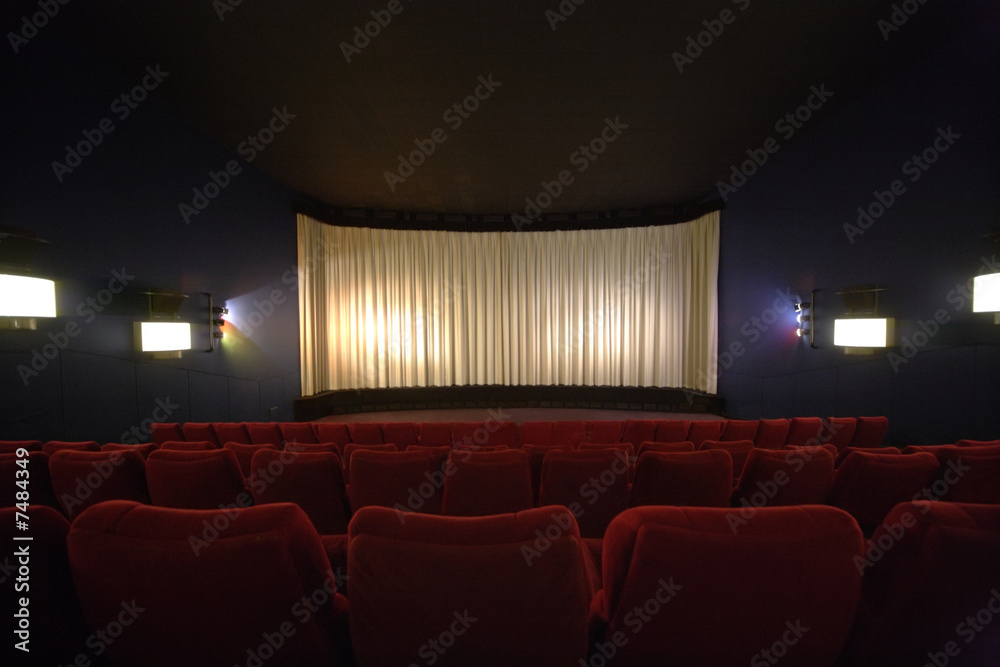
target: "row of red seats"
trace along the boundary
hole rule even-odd
[[[780,448],[787,445],[813,445],[828,442],[840,449],[850,446],[875,447],[882,444],[888,429],[888,420],[884,417],[849,417],[839,418],[800,417],[791,419],[715,420],[528,421],[519,425],[511,421],[461,422],[362,422],[340,423],[336,422],[158,423],[152,425],[151,438],[156,443],[181,440],[208,441],[220,446],[229,442],[248,444],[271,444],[280,447],[286,442],[308,443],[369,444],[395,443],[401,449],[414,444],[432,445],[501,446],[516,448],[524,444],[558,444],[575,446],[583,442],[603,443],[661,441],[665,442],[692,441],[697,445],[706,440],[752,440],[758,448]]]
[[[51,509],[34,506],[28,510],[32,551],[31,636],[34,664],[98,664],[107,656],[117,665],[360,665],[676,665],[715,667],[722,665],[992,665],[1000,651],[1000,623],[990,622],[1000,610],[1000,506],[919,501],[897,504],[867,544],[853,519],[840,509],[813,505],[763,509],[739,531],[732,531],[727,508],[637,507],[620,514],[608,528],[599,571],[589,558],[572,512],[558,505],[478,518],[408,515],[402,522],[395,511],[371,506],[356,513],[348,528],[350,600],[339,593],[346,574],[332,569],[317,533],[302,510],[290,503],[235,510],[179,510],[111,500],[88,509],[71,524]],[[7,592],[15,578],[1,580],[0,608],[8,638],[17,627],[18,596]],[[0,510],[0,542],[8,556],[16,535],[14,510]],[[0,650],[2,664],[22,664],[10,640]],[[215,526],[215,536],[199,550],[192,549],[191,537],[202,533]]]

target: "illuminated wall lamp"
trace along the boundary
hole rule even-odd
[[[53,280],[10,274],[0,274],[0,328],[13,329],[37,329],[36,317],[56,317],[55,289]]]
[[[1000,325],[1000,273],[975,276],[973,286],[973,312],[994,312],[994,322]]]
[[[803,338],[809,342],[811,348],[817,349],[815,334],[815,321],[813,313],[814,309],[816,289],[811,291],[811,300],[808,302],[799,302],[794,304],[794,308],[798,325],[796,332],[798,337]]]
[[[222,328],[226,323],[224,316],[229,313],[228,309],[224,306],[215,306],[211,293],[204,292],[208,299],[209,311],[209,322],[210,342],[209,347],[205,352],[211,352],[215,350],[216,345],[216,341],[220,341],[226,337],[226,335]]]

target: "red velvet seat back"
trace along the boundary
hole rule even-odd
[[[690,428],[686,437],[682,439],[693,443],[697,449],[704,440],[719,440],[725,423],[723,420],[697,420],[691,422]]]
[[[853,417],[830,417],[825,419],[825,429],[824,436],[827,442],[834,445],[839,451],[851,445],[857,426],[857,420]]]
[[[864,571],[863,603],[859,611],[855,647],[846,664],[866,666],[943,664],[952,665],[995,665],[1000,651],[1000,626],[994,612],[992,623],[984,624],[987,615],[982,610],[997,609],[1000,603],[1000,506],[949,503],[937,500],[900,503],[888,515],[872,537],[861,565]],[[946,655],[949,644],[953,650]]]
[[[159,449],[171,451],[210,451],[220,449],[215,443],[207,440],[192,440],[190,441],[166,441],[159,445]]]
[[[511,449],[517,449],[520,445],[517,423],[511,421],[485,421],[485,427],[489,433],[488,445],[505,446]]]
[[[759,424],[758,420],[726,420],[720,440],[725,441],[754,440]]]
[[[376,444],[368,444],[350,443],[344,446],[342,459],[345,479],[350,482],[350,466],[353,453],[359,450],[366,450],[392,452],[398,451],[395,445],[390,443]]]
[[[300,453],[263,449],[254,454],[250,484],[255,504],[294,503],[300,507],[309,518],[318,533],[322,535],[345,534],[350,515],[343,474],[338,457],[331,453]]]
[[[453,450],[450,446],[426,446],[418,444],[407,448],[406,451],[421,451],[429,453],[433,459],[433,470],[443,470],[450,455]]]
[[[538,505],[561,505],[567,507],[576,518],[581,535],[586,538],[602,538],[610,521],[628,507],[630,490],[629,478],[630,460],[625,450],[615,449],[550,451],[543,459]]]
[[[52,487],[63,511],[71,520],[85,509],[97,503],[109,500],[130,500],[147,504],[151,502],[146,480],[145,459],[136,451],[81,452],[63,450],[50,456],[49,465]]]
[[[690,430],[691,422],[686,420],[657,420],[657,426],[654,441],[663,442],[676,442],[685,441]]]
[[[18,500],[16,494],[23,490],[15,484],[24,478],[24,473],[18,474],[19,471],[27,470],[30,487],[29,492],[29,499],[31,504],[44,505],[57,510],[61,509],[52,489],[50,474],[48,466],[49,458],[45,453],[40,452],[29,452],[24,465],[20,463],[23,459],[19,459],[15,453],[0,453],[0,507],[11,507],[24,500]]]
[[[452,452],[447,465],[452,468],[451,474],[447,475],[444,484],[442,514],[454,516],[477,516],[515,512],[531,508],[534,504],[531,485],[530,456],[521,449],[488,453],[464,452]]]
[[[633,507],[641,505],[666,505],[712,507],[728,507],[732,486],[732,459],[725,450],[712,449],[695,452],[644,452],[637,461],[630,503]]]
[[[17,450],[22,448],[28,451],[42,451],[42,442],[35,440],[5,440],[0,442],[0,454],[8,453],[12,454],[16,454]]]
[[[374,422],[352,422],[347,425],[351,436],[351,442],[364,445],[377,445],[385,442],[380,423]]]
[[[637,456],[641,456],[642,453],[647,451],[664,452],[690,452],[697,451],[694,443],[689,441],[671,442],[646,441],[641,443],[638,449]]]
[[[586,425],[587,431],[587,442],[621,442],[624,424],[622,421],[605,420],[603,421],[588,421]]]
[[[180,424],[176,423],[157,423],[155,422],[150,425],[150,437],[153,443],[157,444],[161,444],[166,441],[184,440],[185,436]]]
[[[1000,440],[977,440],[963,439],[958,441],[954,444],[958,447],[992,446],[1000,446]]]
[[[50,457],[57,451],[75,451],[96,452],[100,452],[100,445],[95,441],[48,441],[42,446],[42,451]]]
[[[286,443],[297,443],[314,444],[318,442],[311,422],[282,422],[278,424],[282,439]],[[260,445],[266,443],[256,443]]]
[[[730,508],[640,507],[627,510],[611,523],[605,538],[603,562],[604,585],[592,607],[608,626],[600,641],[607,642],[619,632],[619,648],[611,664],[650,665],[675,664],[687,667],[770,664],[760,652],[788,636],[787,660],[794,665],[833,665],[848,635],[860,594],[861,576],[854,561],[863,550],[862,537],[853,519],[841,510],[820,506],[763,509],[734,532]]]
[[[382,429],[384,440],[395,445],[401,451],[412,445],[416,445],[418,441],[418,433],[416,425],[411,422],[387,422],[382,424]]]
[[[484,446],[489,446],[489,432],[487,431],[483,422],[454,422],[451,426],[451,437],[453,446],[463,446],[473,448]]]
[[[122,451],[124,452],[131,451],[138,453],[144,459],[148,458],[149,454],[159,448],[159,445],[152,443],[130,444],[118,443],[105,443],[101,448],[101,452]]]
[[[821,504],[827,501],[834,474],[834,459],[830,452],[822,448],[815,448],[796,450],[771,450],[756,448],[749,453],[733,497],[733,506],[749,505],[753,507],[810,504]]]
[[[526,421],[521,424],[519,428],[519,441],[522,446],[526,444],[546,446],[552,443],[552,437],[553,423],[550,421]]]
[[[0,564],[5,569],[0,578],[0,625],[4,632],[4,640],[0,646],[0,664],[11,667],[23,665],[49,666],[79,664],[75,662],[77,655],[93,656],[94,639],[83,618],[71,576],[65,541],[71,525],[55,508],[31,504],[27,509],[29,531],[18,530],[16,523],[18,512],[25,513],[13,507],[0,509]],[[17,649],[14,644],[23,640],[15,632],[15,613],[21,613],[20,600],[23,596],[29,598],[28,612],[29,654]],[[17,552],[27,547],[29,577],[18,582],[21,556]],[[31,542],[14,540],[27,535],[31,536]],[[87,636],[92,637],[91,646],[87,646]],[[110,617],[100,628],[106,628]]]
[[[902,453],[898,448],[892,447],[862,448],[846,447],[839,450],[835,462],[835,467],[839,467],[848,456],[854,452],[861,452],[884,455],[898,455]]]
[[[888,430],[888,418],[879,416],[877,417],[856,417],[857,425],[854,436],[851,442],[851,446],[860,447],[878,447],[882,445]]]
[[[758,421],[758,429],[754,441],[755,447],[765,449],[781,449],[786,443],[790,425],[788,419],[762,419]]]
[[[940,498],[949,502],[1000,504],[1000,447],[985,446],[983,447],[962,447],[946,453],[942,459],[938,482],[932,488],[935,492],[943,481],[947,491]]]
[[[313,427],[316,437],[317,442],[322,443],[335,443],[340,446],[341,452],[345,445],[351,442],[351,435],[347,424],[335,422],[313,422]]]
[[[857,521],[865,534],[871,534],[893,507],[902,502],[910,501],[931,484],[938,469],[938,460],[928,453],[886,455],[860,451],[855,451],[837,468],[828,503],[850,513]]]
[[[649,441],[655,441],[656,437],[657,423],[653,420],[625,420],[624,426],[620,441],[638,444]],[[613,442],[618,440],[603,440],[606,442]],[[593,442],[600,442],[602,440],[592,439]]]
[[[131,624],[106,649],[116,664],[173,667],[181,665],[245,665],[262,644],[271,649],[268,665],[339,665],[337,632],[341,630],[346,602],[338,593],[320,540],[305,514],[293,504],[266,505],[239,510],[190,511],[144,506],[124,501],[116,501],[91,508],[74,522],[68,538],[69,559],[84,611],[93,628],[106,627],[109,619],[128,618]],[[268,644],[267,636],[282,638],[279,650]],[[307,607],[302,599],[311,599],[313,607]]]
[[[451,447],[453,443],[452,434],[452,424],[449,422],[425,422],[420,424],[419,429],[419,444],[427,446],[447,446]]]
[[[816,446],[822,444],[826,434],[823,433],[824,427],[823,420],[818,417],[795,417],[790,420],[789,425],[789,429],[785,444],[787,446]]]
[[[435,468],[435,458],[427,448],[415,447],[405,452],[387,452],[367,450],[357,450],[352,457],[352,479],[348,490],[352,511],[356,512],[366,506],[378,506],[392,508],[402,511],[440,514],[445,474],[441,467]]]
[[[151,454],[146,462],[147,482],[153,504],[165,507],[192,509],[217,509],[223,506],[246,506],[252,501],[235,455],[231,450],[217,449],[206,451],[173,451],[161,448]]]
[[[218,446],[221,446],[212,423],[202,423],[188,422],[181,425],[181,428],[184,435],[184,440],[193,441],[208,441]]]
[[[221,422],[211,424],[216,436],[216,441],[220,446],[230,442],[245,444],[250,444],[252,441],[245,423]]]
[[[390,665],[429,664],[432,660],[451,665],[576,665],[586,660],[588,604],[593,593],[586,559],[574,518],[565,508],[550,506],[497,516],[464,518],[409,514],[402,523],[394,511],[376,507],[363,508],[351,522],[348,567],[351,590],[351,633],[359,665]],[[436,640],[448,631],[446,650]],[[539,534],[552,536],[547,543],[536,543]]]
[[[301,453],[333,453],[340,460],[342,457],[342,446],[332,442],[322,443],[299,443],[288,443],[285,448],[285,451]]]
[[[283,447],[284,437],[278,423],[270,422],[249,422],[245,424],[249,436],[251,444],[271,444],[279,448]]]
[[[528,453],[530,462],[532,486],[534,498],[537,500],[540,488],[541,473],[544,459],[548,452],[555,451],[568,451],[573,449],[569,447],[552,444],[543,445],[541,444],[522,444],[520,450]]]
[[[630,464],[634,462],[636,455],[636,451],[632,442],[624,441],[619,442],[609,442],[605,443],[597,442],[581,443],[576,451],[582,451],[617,450],[624,452]]]
[[[735,483],[741,475],[744,468],[745,462],[750,453],[754,448],[754,443],[750,440],[735,440],[726,442],[718,441],[704,441],[700,449],[707,450],[717,449],[727,451],[730,455],[733,466],[733,482]]]
[[[224,445],[224,449],[232,450],[236,457],[241,471],[244,477],[250,477],[252,470],[252,460],[255,454],[262,449],[269,449],[277,451],[279,449],[271,444],[248,444],[229,442]]]
[[[581,420],[562,420],[553,423],[551,443],[574,448],[586,440],[586,422]]]

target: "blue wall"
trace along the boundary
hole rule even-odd
[[[731,193],[722,216],[720,294],[719,393],[726,398],[728,415],[737,418],[781,417],[799,415],[888,415],[891,440],[903,444],[937,443],[962,438],[1000,438],[1000,330],[989,315],[972,313],[972,304],[962,296],[964,286],[994,254],[994,247],[980,237],[1000,227],[997,199],[1000,102],[994,76],[1000,62],[995,36],[943,46],[932,58],[914,63],[910,71],[824,118],[777,153],[735,193]],[[896,317],[898,348],[868,356],[849,356],[832,345],[833,319],[847,312],[837,290],[873,282],[887,288],[880,300],[880,313]],[[787,291],[808,300],[810,289],[817,289],[817,350],[795,337],[794,313],[778,295]],[[900,196],[866,229],[844,229],[857,223],[859,206],[867,209],[897,179]],[[944,149],[925,171],[907,161],[934,144],[940,129],[959,136],[937,142]],[[929,324],[937,315],[945,324]]]
[[[169,73],[134,110],[112,101],[142,81],[142,73],[127,78],[60,39],[53,30],[44,30],[17,54],[4,53],[5,158],[0,165],[0,224],[32,230],[51,243],[36,254],[34,271],[57,281],[58,318],[39,321],[38,331],[0,331],[0,438],[120,440],[122,434],[155,418],[183,421],[292,419],[292,401],[299,394],[298,305],[292,270],[296,262],[296,232],[290,192],[241,160],[238,173],[202,212],[186,223],[179,210],[181,202],[191,203],[193,192],[238,156],[197,131],[163,103],[162,94],[171,84]],[[178,360],[154,360],[133,350],[132,322],[144,318],[148,307],[140,291],[151,288],[180,290],[189,295],[179,315],[193,323],[193,349]],[[214,353],[201,352],[209,346],[208,305],[202,291],[231,306],[231,316],[243,323],[244,333],[230,336]],[[107,117],[115,128],[60,181],[50,163],[66,160],[66,144],[77,144]],[[117,295],[105,292],[116,271],[126,274],[127,287]],[[113,297],[99,312],[86,300]],[[264,314],[251,316],[255,300]],[[267,303],[276,289],[279,303]],[[169,63],[160,63],[162,72],[169,72]]]

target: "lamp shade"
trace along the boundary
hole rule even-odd
[[[853,347],[886,347],[892,344],[894,336],[894,318],[848,318],[835,320],[834,337],[834,344],[838,346]]]
[[[191,336],[190,323],[182,322],[138,322],[136,327],[139,337],[140,349],[144,352],[161,352],[187,350],[191,350]]]
[[[974,277],[973,292],[973,312],[996,312],[1000,311],[1000,273],[994,273]]]
[[[56,313],[54,281],[46,279],[8,274],[0,274],[0,316],[32,318],[37,317],[55,317]]]

